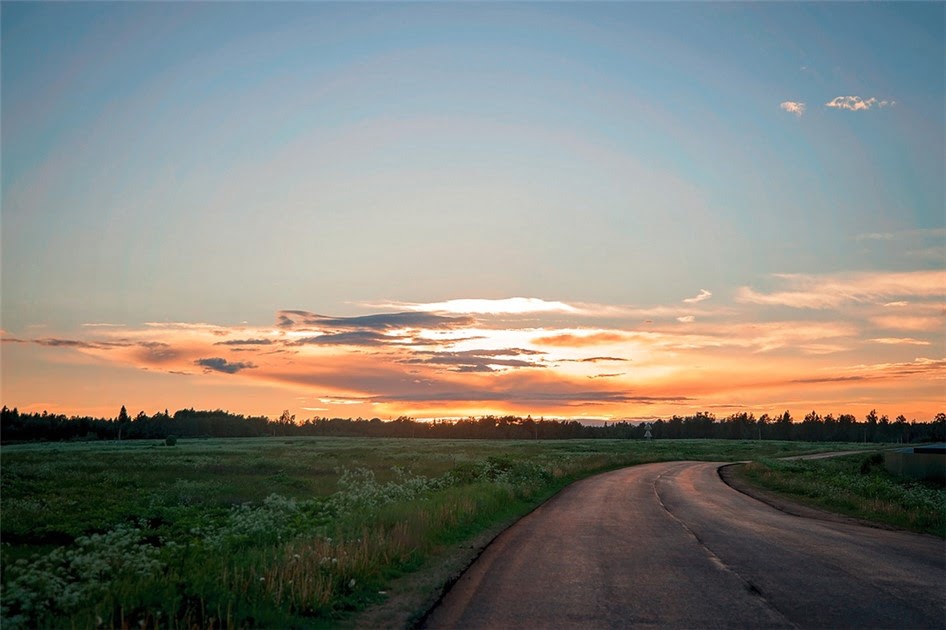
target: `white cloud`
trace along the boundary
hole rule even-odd
[[[712,297],[712,293],[704,289],[701,289],[698,295],[693,297],[684,299],[683,302],[688,303],[697,303],[708,299]]]
[[[874,107],[883,108],[894,105],[897,101],[889,100],[880,100],[875,97],[871,97],[865,100],[858,96],[838,96],[825,103],[825,107],[844,109],[852,111],[868,110]]]
[[[386,307],[406,308],[410,310],[422,312],[435,312],[461,314],[518,314],[544,312],[556,312],[577,313],[579,309],[559,301],[548,301],[536,298],[513,297],[501,299],[482,299],[476,298],[456,299],[433,303],[394,303],[382,305]],[[371,306],[380,306],[373,303]]]
[[[695,321],[695,316],[690,315],[688,316],[681,316],[676,318],[678,322],[685,323],[691,323]]]
[[[805,103],[802,102],[786,101],[781,103],[780,104],[780,108],[785,111],[793,114],[797,117],[800,117],[804,114],[806,107]]]

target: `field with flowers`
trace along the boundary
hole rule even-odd
[[[174,446],[152,441],[5,445],[0,471],[2,596],[0,602],[3,629],[46,627],[322,627],[350,623],[352,614],[384,599],[396,578],[421,571],[483,532],[523,515],[573,480],[606,470],[653,461],[682,460],[734,461],[857,447],[822,443],[685,440],[643,442],[622,440],[510,441],[315,438],[256,438],[248,439],[180,440]]]

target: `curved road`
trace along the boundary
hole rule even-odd
[[[728,627],[781,628],[946,628],[946,545],[935,537],[790,516],[728,487],[718,476],[719,463],[672,462],[635,466],[586,479],[571,486],[500,535],[469,568],[423,623],[427,628],[481,628],[646,627],[701,628]]]

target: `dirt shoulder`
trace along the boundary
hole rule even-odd
[[[339,624],[340,627],[358,630],[401,630],[417,627],[448,591],[494,539],[519,520],[519,516],[493,526],[460,545],[447,548],[429,560],[421,569],[406,574],[394,580],[384,594],[384,600],[357,614],[351,618]]]

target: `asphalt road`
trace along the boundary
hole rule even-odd
[[[425,620],[426,628],[648,628],[786,627],[809,628],[946,628],[946,544],[936,537],[798,517],[781,512],[727,486],[718,476],[718,463],[674,462],[644,465],[611,472],[576,483],[500,535],[471,566]]]

